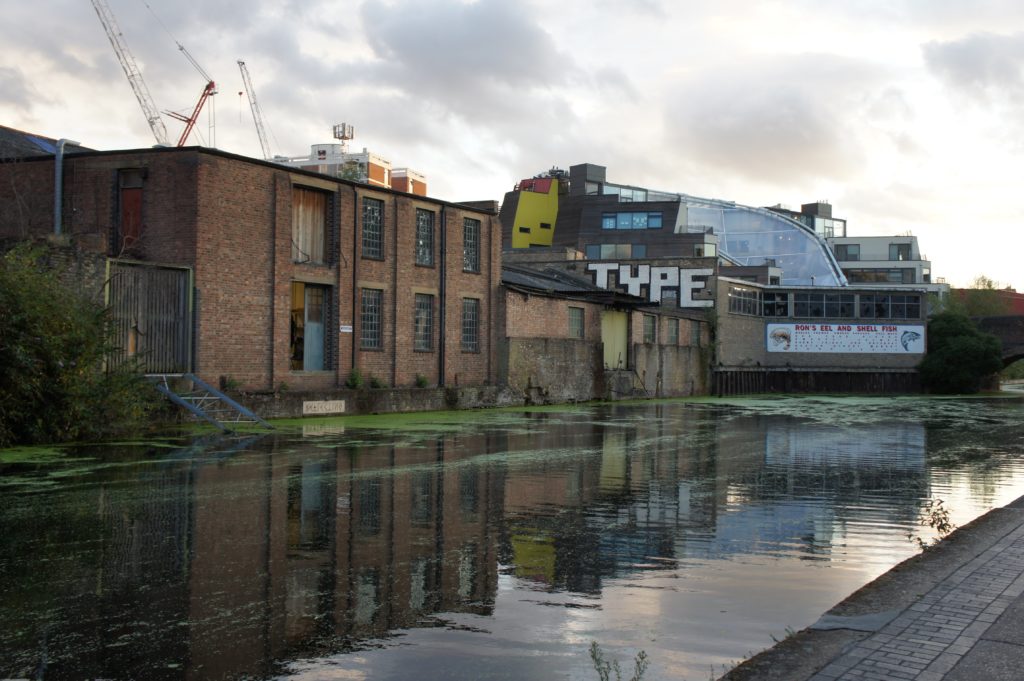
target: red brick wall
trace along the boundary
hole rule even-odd
[[[494,382],[496,369],[495,303],[500,277],[500,229],[495,216],[415,197],[343,182],[198,149],[154,149],[66,158],[64,230],[81,246],[101,254],[107,252],[116,223],[118,169],[144,168],[143,231],[136,248],[119,255],[140,260],[194,267],[196,291],[196,372],[214,384],[223,376],[249,389],[325,389],[343,384],[354,366],[392,386],[411,386],[421,374],[433,385],[440,384],[441,273],[446,271],[445,384],[476,385]],[[22,238],[52,232],[53,160],[0,165],[11,181],[0,183],[0,237]],[[291,284],[294,280],[330,286],[332,307],[328,337],[334,341],[326,372],[291,371],[289,358]],[[333,264],[293,263],[291,254],[292,186],[323,190],[333,196],[336,228]],[[379,351],[359,350],[359,292],[364,286],[383,289],[383,348]],[[384,201],[384,261],[361,258],[362,195]],[[413,352],[414,293],[436,294],[434,352]],[[435,267],[415,266],[415,208],[435,212]],[[461,302],[464,297],[480,299],[480,353],[461,352]],[[462,272],[462,224],[466,215],[481,220],[480,274]],[[339,325],[352,325],[353,333],[340,333]]]
[[[505,303],[506,324],[505,335],[510,338],[569,338],[569,307],[579,307],[584,309],[584,340],[601,342],[601,313],[604,309],[604,305],[537,296],[530,296],[516,291],[506,290],[504,297]]]

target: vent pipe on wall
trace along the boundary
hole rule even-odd
[[[58,236],[62,234],[63,173],[63,166],[64,148],[66,144],[81,146],[78,142],[68,139],[62,138],[57,141],[55,154],[54,173],[54,234]]]

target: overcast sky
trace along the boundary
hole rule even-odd
[[[205,83],[174,44],[180,41],[218,83],[214,136],[204,114],[194,142],[257,158],[261,153],[236,61],[247,61],[276,155],[307,155],[310,144],[331,142],[331,125],[345,121],[355,126],[354,149],[368,148],[394,163],[426,173],[430,194],[447,200],[501,199],[516,181],[551,168],[589,162],[607,166],[610,181],[766,206],[828,200],[854,236],[913,232],[933,266],[933,275],[964,286],[981,273],[1024,292],[1024,4],[1017,0],[736,1],[484,0],[323,1],[319,0],[108,0],[158,108],[190,112]],[[0,124],[103,149],[144,147],[155,141],[89,0],[0,0]],[[168,133],[176,140],[182,124],[167,118]]]

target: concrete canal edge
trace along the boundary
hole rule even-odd
[[[861,622],[875,620],[880,623],[907,609],[947,577],[1024,523],[1024,495],[1006,506],[992,510],[952,533],[937,545],[899,564],[852,594],[825,613],[819,623],[826,622],[832,624],[845,620],[855,627]],[[859,631],[849,628],[819,629],[812,625],[783,640],[742,663],[721,677],[719,681],[806,681],[851,645],[870,636],[872,631]]]

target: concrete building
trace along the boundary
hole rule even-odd
[[[828,243],[847,243],[846,221],[833,216],[828,202],[805,204],[799,213],[778,207],[765,209],[606,182],[604,168],[582,163],[565,172],[556,169],[522,182],[507,197],[501,213],[505,253],[579,248],[586,259],[560,265],[588,276],[592,285],[644,298],[651,309],[685,311],[714,329],[713,347],[704,354],[711,373],[709,390],[716,394],[760,392],[917,392],[917,366],[925,353],[929,285],[924,281],[928,265],[921,259],[912,237],[889,240],[885,248],[913,273],[850,285]],[[644,320],[636,338],[654,338],[659,321]],[[662,367],[654,375],[672,375]],[[685,380],[686,369],[672,380]],[[851,252],[836,246],[845,258]]]
[[[48,239],[94,265],[81,286],[104,293],[114,316],[122,360],[138,361],[148,372],[194,372],[204,379],[250,390],[330,390],[343,386],[354,369],[389,386],[473,386],[494,385],[497,373],[496,307],[500,277],[500,230],[494,203],[460,205],[208,149],[189,147],[69,153],[56,173],[54,155],[0,163],[0,240]],[[55,177],[63,182],[55,201]]]
[[[733,202],[649,189],[607,181],[605,168],[591,163],[571,166],[568,172],[554,169],[520,183],[504,197],[501,214],[505,250],[548,246],[573,248],[585,254],[588,260],[638,260],[668,257],[718,257],[731,264],[748,267],[772,266],[781,269],[783,285],[842,285],[847,282],[823,237],[802,221],[768,209],[745,206]]]
[[[420,196],[426,196],[427,192],[426,178],[423,174],[408,168],[393,168],[390,161],[364,147],[361,152],[350,152],[346,144],[336,143],[311,145],[309,156],[289,157],[275,157],[273,161],[282,165],[355,181],[378,187],[388,188]]]

